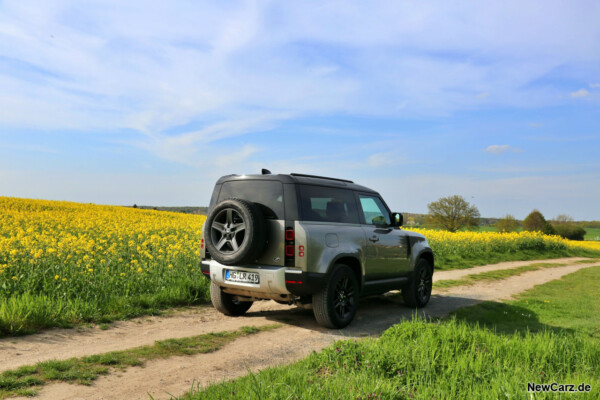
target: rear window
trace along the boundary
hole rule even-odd
[[[302,218],[305,221],[339,222],[344,223],[359,223],[359,218],[356,206],[356,202],[352,191],[344,189],[340,189],[320,186],[299,185],[300,190]]]
[[[225,182],[222,186],[218,198],[218,202],[228,199],[235,198],[244,200],[258,204],[262,210],[265,218],[278,219],[284,219],[283,194],[283,187],[282,182],[274,181],[248,180],[246,181]]]

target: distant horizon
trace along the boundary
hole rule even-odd
[[[36,198],[29,198],[10,196],[6,196],[0,195],[0,197],[14,198],[28,200],[52,201],[61,202],[68,202],[80,204],[86,204],[104,206],[127,207],[133,208],[134,205],[138,207],[177,208],[208,208],[208,205],[162,205],[138,203],[126,204],[109,204],[90,202],[86,202],[67,200],[46,199]],[[423,216],[428,215],[428,212],[422,213],[410,211],[395,210],[395,212],[399,212],[403,214],[413,214]],[[501,216],[480,216],[479,219],[501,219],[506,216],[506,214]],[[572,221],[576,223],[583,222],[600,222],[600,220],[580,220],[575,219]],[[515,214],[508,213],[514,217],[517,221],[522,221],[528,216],[520,217],[513,215]],[[552,221],[555,217],[550,217],[542,213],[546,220]],[[535,209],[530,210],[534,211]]]

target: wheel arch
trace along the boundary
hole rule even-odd
[[[336,257],[331,263],[328,269],[328,276],[330,276],[333,269],[334,265],[339,264],[343,264],[347,266],[352,270],[356,277],[359,284],[360,289],[362,290],[363,282],[363,274],[362,265],[359,259],[354,255],[345,254],[341,254]]]
[[[433,269],[435,270],[435,264],[433,252],[429,249],[428,249],[421,251],[416,258],[417,263],[420,259],[424,259],[428,261],[432,268]]]

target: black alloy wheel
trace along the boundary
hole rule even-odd
[[[340,329],[346,327],[353,319],[358,308],[359,296],[359,285],[357,277],[349,266],[342,264],[335,264],[326,285],[322,290],[313,295],[313,312],[319,325],[329,328],[335,328]]]
[[[355,291],[356,291],[355,285],[350,282],[350,277],[347,275],[337,282],[334,294],[334,309],[338,317],[342,320],[347,319],[356,307]]]
[[[420,259],[417,263],[410,282],[402,290],[402,296],[406,304],[411,307],[423,307],[430,301],[432,290],[432,281],[433,269],[429,262],[425,259]]]

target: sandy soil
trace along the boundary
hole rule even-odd
[[[43,387],[38,399],[148,399],[150,393],[155,399],[170,398],[169,394],[180,395],[194,385],[201,386],[246,374],[248,370],[254,371],[299,359],[328,345],[337,339],[377,335],[400,320],[413,318],[415,311],[403,306],[396,293],[362,299],[355,321],[343,331],[328,330],[317,326],[310,310],[268,302],[256,303],[245,316],[236,318],[223,316],[209,307],[201,307],[175,312],[170,316],[143,318],[113,324],[110,329],[86,328],[79,330],[53,330],[21,338],[0,339],[0,371],[43,360],[76,357],[150,344],[157,340],[173,337],[186,337],[214,331],[233,330],[245,325],[262,325],[278,322],[284,326],[275,330],[241,338],[213,353],[153,361],[142,367],[135,367],[100,378],[91,386],[68,384],[54,384]],[[500,300],[581,269],[600,264],[571,264],[576,258],[556,260],[545,260],[537,262],[563,262],[566,266],[529,272],[499,281],[450,288],[442,293],[434,295],[426,309],[418,311],[419,315],[444,316],[456,309],[486,300]],[[514,268],[537,261],[528,261],[497,264],[465,270],[436,272],[436,279],[456,279],[464,275],[498,269]]]

